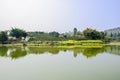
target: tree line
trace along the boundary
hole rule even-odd
[[[88,28],[81,32],[82,31],[77,30],[77,28],[74,28],[72,32],[68,32],[62,33],[61,34],[55,31],[47,33],[43,32],[28,32],[30,37],[31,37],[31,40],[49,40],[47,41],[54,40],[52,41],[56,40],[54,41],[59,40],[57,41],[62,40],[71,40],[69,39],[76,40],[84,40],[82,39],[87,40],[87,39],[94,40],[101,40],[105,39],[105,33],[100,31],[98,31],[94,29]]]
[[[57,31],[47,32],[42,32],[38,31],[30,32],[26,32],[25,30],[17,28],[12,28],[11,30],[7,31],[1,31],[0,34],[0,43],[6,43],[10,42],[14,40],[17,41],[21,41],[22,38],[24,40],[28,35],[30,38],[29,42],[30,41],[54,41],[69,40],[84,40],[82,39],[87,40],[104,40],[106,35],[105,34],[104,32],[98,31],[94,29],[88,28],[84,29],[86,30],[80,31],[76,28],[73,29],[73,31],[63,33],[55,32]]]

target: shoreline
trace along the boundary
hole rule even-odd
[[[56,45],[58,46],[54,45],[53,46],[49,45],[40,45],[32,44],[28,44],[25,46],[23,47],[39,47],[48,48],[46,47],[50,48],[48,47],[57,48],[102,48],[106,46],[120,46],[120,44],[107,44],[93,45]],[[2,44],[4,45],[0,44],[0,47],[4,46],[9,47],[20,47],[24,45],[22,44]]]
[[[107,46],[120,46],[120,42],[110,42],[112,43],[104,44],[95,44],[91,45],[93,44],[89,45],[85,44],[87,45],[54,45],[40,44],[28,43],[27,42],[25,46],[32,47],[73,47],[77,48],[84,47],[94,47]],[[15,43],[11,44],[0,44],[0,46],[17,46],[15,47],[20,46],[24,46],[23,43]]]

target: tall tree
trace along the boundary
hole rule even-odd
[[[1,33],[0,31],[0,41],[2,44],[8,40],[7,32],[2,31]]]
[[[110,36],[112,39],[113,37],[113,33],[111,31]]]
[[[26,37],[27,35],[26,31],[23,30],[18,28],[12,28],[11,33],[10,31],[10,35],[17,38]]]
[[[114,33],[114,37],[116,40],[117,36],[117,33]]]
[[[75,28],[73,29],[74,37],[77,35],[77,28]]]

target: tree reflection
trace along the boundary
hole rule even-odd
[[[92,48],[90,49],[84,49],[83,54],[85,56],[88,58],[91,57],[96,56],[96,55],[104,52],[104,48],[95,48],[97,49]]]
[[[79,49],[73,49],[74,55],[74,57],[77,57],[77,55],[82,54],[88,58],[96,56],[96,55],[104,52],[104,48],[83,48]]]
[[[0,56],[5,57],[7,57],[7,54],[8,48],[5,46],[1,47],[0,48]]]
[[[106,52],[111,54],[120,55],[120,46],[106,46],[105,51]]]
[[[4,47],[0,47],[0,56],[3,57],[11,57],[13,59],[17,59],[25,56],[31,54],[42,54],[49,53],[55,55],[59,54],[61,50],[62,51],[64,52],[68,51],[72,51],[73,52],[73,56],[76,57],[81,54],[87,57],[87,58],[94,57],[99,54],[101,54],[105,52],[111,54],[120,55],[120,46],[108,46],[101,48],[64,48],[60,47],[62,48],[58,47],[8,47],[2,46]]]
[[[27,54],[27,50],[26,52],[25,48],[17,47],[18,48],[13,48],[15,49],[11,50],[10,57],[13,59],[15,59],[26,56]]]

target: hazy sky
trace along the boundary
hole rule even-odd
[[[74,27],[78,28],[78,30],[83,30],[88,27],[90,27],[99,30],[103,30],[115,27],[120,27],[120,0],[0,0],[0,30],[4,30],[11,29],[11,27],[18,27],[24,29],[28,31],[48,31],[46,32],[53,31],[64,32],[68,31],[72,31]]]

